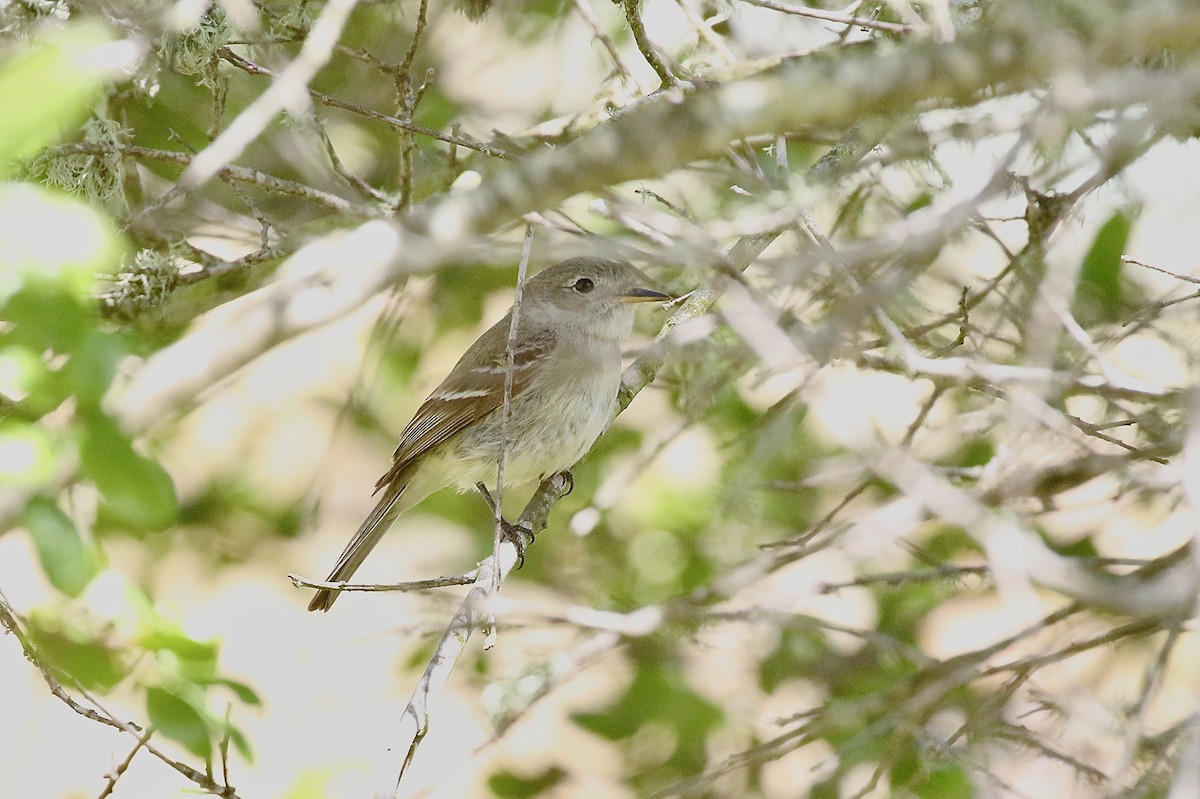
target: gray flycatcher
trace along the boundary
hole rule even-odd
[[[550,266],[525,282],[515,341],[510,405],[505,452],[505,485],[515,486],[544,478],[573,466],[592,446],[614,417],[621,376],[620,340],[632,332],[635,303],[670,300],[669,296],[648,288],[649,278],[631,265],[594,257],[575,257]],[[374,491],[383,495],[346,546],[326,580],[341,583],[349,579],[397,517],[440,488],[453,486],[462,492],[495,478],[502,440],[502,412],[511,311],[478,338],[418,410],[402,434],[390,468],[378,481]],[[309,610],[328,610],[341,592],[320,588],[308,605]]]

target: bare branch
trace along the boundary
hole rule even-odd
[[[308,101],[307,86],[332,54],[348,17],[359,0],[329,0],[304,41],[298,56],[260,96],[191,161],[176,186],[184,191],[199,187],[242,153],[262,132],[281,111],[287,110],[295,113],[305,109]]]
[[[896,33],[907,33],[912,31],[912,25],[878,21],[871,19],[849,16],[820,9],[769,0],[739,0],[748,4],[780,12],[838,24],[866,29],[873,29]]]
[[[510,154],[498,147],[466,138],[444,133],[418,125],[408,120],[402,119],[336,98],[308,88],[309,95],[319,103],[344,110],[367,118],[385,123],[397,129],[406,131],[483,153],[498,158],[511,158]],[[219,54],[223,60],[248,73],[278,79],[278,75],[226,47],[220,50]]]
[[[379,215],[371,209],[355,205],[343,198],[297,182],[275,177],[251,168],[235,165],[225,165],[215,171],[214,176],[240,181],[276,193],[297,197],[317,203],[337,212],[362,217],[369,217]],[[124,158],[137,158],[168,161],[183,165],[189,165],[195,157],[187,153],[125,144],[112,149],[97,144],[77,143],[57,146],[50,151],[64,154],[75,153],[102,155],[114,153]]]
[[[503,582],[518,561],[518,546],[508,537],[501,539],[498,551],[483,561],[473,587],[464,600],[441,639],[402,716],[396,742],[385,751],[380,767],[376,797],[399,797],[399,784],[431,724],[431,705],[439,696],[472,634],[486,618],[495,587]],[[569,483],[565,475],[557,474],[543,482],[514,525],[520,531],[531,531],[526,537],[525,546],[531,542],[534,534],[544,528],[551,507],[567,490]]]

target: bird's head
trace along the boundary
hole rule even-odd
[[[634,309],[638,303],[670,301],[669,296],[651,288],[652,283],[646,275],[634,267],[620,262],[596,257],[576,257],[554,264],[526,281],[521,314],[529,314],[553,327],[567,326],[580,328],[596,338],[617,340],[630,334],[632,328]]]

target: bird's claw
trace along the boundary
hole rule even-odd
[[[513,524],[501,519],[502,535],[513,544],[517,552],[517,571],[524,567],[526,551],[525,537],[529,536],[531,542],[533,538],[533,531],[525,524]]]
[[[501,517],[498,519],[501,526],[502,537],[508,540],[514,545],[518,555],[517,570],[523,568],[525,562],[526,536],[532,541],[535,534],[529,525],[521,523],[514,525]],[[496,503],[484,482],[479,482],[475,485],[494,514],[499,514]],[[566,475],[569,485],[573,485],[573,480],[567,471]]]

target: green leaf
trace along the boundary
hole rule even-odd
[[[31,157],[43,147],[57,140],[64,131],[75,128],[87,118],[100,91],[133,52],[125,53],[111,42],[111,36],[100,25],[80,23],[58,31],[41,41],[26,46],[0,64],[0,107],[8,110],[0,116],[0,178],[10,176],[14,160]]]
[[[116,372],[118,364],[127,352],[125,345],[118,337],[92,329],[83,339],[70,360],[67,367],[74,396],[81,403],[97,408],[108,389]]]
[[[171,651],[184,660],[215,662],[217,657],[218,649],[216,642],[210,641],[198,641],[189,637],[180,630],[169,627],[165,621],[161,621],[139,637],[139,641],[144,648],[151,651]]]
[[[966,468],[982,466],[988,463],[995,455],[995,446],[993,441],[985,436],[977,436],[968,439],[960,444],[956,451],[948,461],[948,465]]]
[[[1121,279],[1122,257],[1131,232],[1132,218],[1124,212],[1117,212],[1101,227],[1083,261],[1076,292],[1074,314],[1083,326],[1119,321],[1125,305]]]
[[[136,453],[130,442],[111,419],[98,412],[84,416],[80,447],[83,471],[98,487],[112,512],[119,520],[137,530],[155,531],[164,529],[176,519],[177,503],[172,479],[157,463]]]
[[[1042,541],[1057,554],[1067,557],[1084,559],[1100,557],[1100,552],[1091,537],[1086,537],[1074,542],[1062,542],[1056,541],[1041,533]]]
[[[721,710],[696,693],[684,679],[672,653],[661,651],[655,642],[640,641],[630,649],[640,660],[634,679],[624,695],[612,706],[601,713],[579,714],[572,717],[582,727],[611,741],[631,737],[644,724],[655,722],[669,726],[676,734],[675,750],[667,762],[670,771],[677,776],[704,768],[707,734],[722,718]]]
[[[24,524],[33,539],[43,568],[53,585],[68,596],[78,596],[93,578],[97,570],[96,559],[93,552],[84,543],[71,519],[62,512],[53,501],[45,498],[35,498],[27,504],[24,514]]]
[[[489,777],[488,785],[493,794],[504,799],[526,799],[534,796],[560,783],[567,774],[564,770],[557,766],[553,766],[535,777],[523,777],[508,771],[502,771]]]
[[[13,325],[10,332],[10,340],[39,352],[49,349],[59,353],[71,352],[82,342],[93,321],[78,295],[62,285],[31,280],[14,292],[2,306],[4,318]]]
[[[202,692],[218,679],[217,668],[218,645],[215,641],[209,642],[197,641],[181,633],[154,633],[142,639],[157,655],[157,662],[160,675],[167,675],[169,684],[183,683],[191,685]]]
[[[110,690],[126,677],[129,671],[120,652],[97,640],[75,640],[56,626],[57,619],[48,622],[36,614],[30,617],[30,635],[39,652],[58,669],[67,674],[86,688],[103,693]]]
[[[246,684],[229,678],[219,678],[214,681],[217,684],[223,685],[231,690],[241,702],[248,705],[261,706],[262,703],[260,698],[253,688]]]
[[[147,690],[146,704],[150,721],[164,736],[181,744],[192,753],[209,760],[212,753],[212,743],[209,725],[203,714],[178,695],[160,687],[152,687]]]
[[[226,729],[230,740],[233,744],[236,750],[249,762],[253,762],[253,751],[248,741],[242,732],[237,728],[229,724]]]
[[[960,764],[953,763],[931,772],[921,784],[913,786],[916,795],[922,799],[970,799],[976,794],[970,777],[966,771]]]

